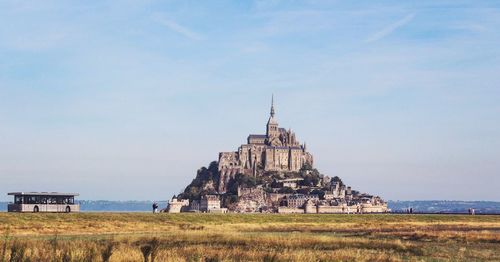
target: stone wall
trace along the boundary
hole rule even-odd
[[[361,207],[361,211],[364,213],[384,213],[388,211],[387,205],[376,205],[366,204],[362,204]]]
[[[278,207],[278,213],[283,214],[302,214],[304,213],[304,209],[298,208],[282,207]]]
[[[183,199],[179,200],[174,198],[168,202],[167,212],[170,213],[178,213],[186,211],[189,207],[189,200],[185,199]]]
[[[347,212],[347,208],[344,206],[333,206],[323,205],[319,205],[317,208],[318,213],[322,214],[325,213],[343,213]]]

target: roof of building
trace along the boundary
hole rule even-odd
[[[267,138],[267,137],[266,135],[258,134],[251,134],[247,137],[252,138]]]
[[[203,197],[202,195],[202,200],[219,200],[219,196],[217,195],[204,195]]]
[[[298,181],[302,181],[305,179],[301,178],[287,178],[289,179],[285,179],[277,180],[277,182],[291,182]]]
[[[6,195],[25,195],[29,196],[29,195],[48,196],[79,196],[79,194],[77,193],[70,193],[52,192],[11,192]]]
[[[275,120],[274,116],[271,116],[268,121],[268,124],[278,125],[278,123],[276,119]]]
[[[305,195],[303,194],[294,194],[287,197],[289,199],[300,199],[305,198]]]
[[[320,197],[316,194],[294,194],[287,197],[290,199],[312,199],[310,198],[316,199]]]
[[[268,148],[283,149],[289,149],[298,150],[302,150],[302,148],[298,146],[268,146]]]

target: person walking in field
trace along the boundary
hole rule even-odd
[[[152,206],[153,210],[153,213],[157,213],[158,211],[158,205],[155,201]]]

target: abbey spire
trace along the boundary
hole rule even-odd
[[[272,95],[272,100],[271,105],[270,116],[267,125],[266,130],[266,134],[268,138],[272,138],[277,137],[279,136],[278,123],[274,116],[275,115],[274,102],[274,95]]]
[[[272,100],[271,107],[270,116],[273,117],[274,117],[275,113],[274,106],[274,96],[272,93]]]

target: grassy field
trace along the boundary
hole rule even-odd
[[[22,214],[0,213],[0,261],[283,261],[333,261],[337,260],[368,261],[398,261],[402,260],[447,261],[500,261],[500,216],[432,215],[302,215],[228,214],[170,214],[114,213],[46,214]]]

